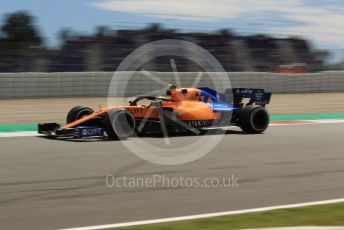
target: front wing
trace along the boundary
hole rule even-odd
[[[105,132],[103,128],[102,127],[94,126],[78,126],[74,128],[62,128],[60,127],[62,126],[57,123],[44,123],[42,124],[38,124],[38,133],[43,134],[49,137],[67,137],[74,138],[95,137],[106,137]]]

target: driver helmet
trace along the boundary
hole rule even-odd
[[[168,83],[168,88],[171,89],[176,89],[177,87],[177,85],[172,83],[170,83],[169,85]]]

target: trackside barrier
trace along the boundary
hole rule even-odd
[[[87,97],[106,97],[113,74],[112,72],[68,72],[64,73],[0,73],[0,99],[43,98]],[[324,72],[308,74],[297,74],[293,75],[257,72],[234,72],[228,73],[232,87],[248,87],[263,88],[273,93],[304,93],[327,92],[344,92],[344,71],[333,71],[329,72]],[[126,88],[115,92],[111,92],[111,96],[131,96],[146,93],[164,87],[160,84],[152,80],[140,72],[133,72]],[[182,86],[186,87],[191,86],[198,73],[196,72],[182,72],[178,73]],[[204,73],[198,85],[212,87],[215,82],[220,83],[225,80],[214,77],[211,78],[212,73]],[[151,72],[167,83],[175,82],[174,73],[170,72]],[[127,71],[122,74],[128,74]]]

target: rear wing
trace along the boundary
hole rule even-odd
[[[241,107],[243,102],[242,102],[244,98],[248,98],[249,100],[250,101],[246,104],[249,105],[255,104],[258,105],[265,106],[265,105],[270,103],[271,95],[271,93],[267,93],[263,90],[265,89],[245,88],[235,88],[231,89],[226,90],[224,95],[223,95],[228,101],[227,95],[233,95],[233,106],[236,107]]]

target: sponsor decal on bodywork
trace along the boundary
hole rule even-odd
[[[81,137],[85,137],[100,136],[104,136],[104,132],[103,128],[93,127],[78,127],[79,135]]]

